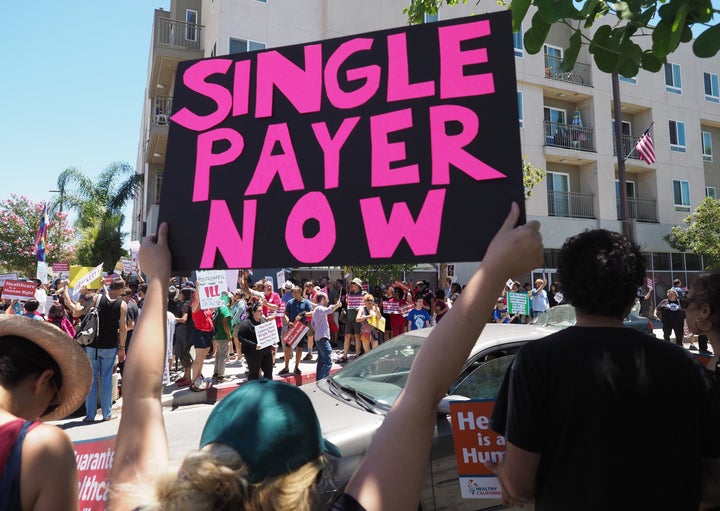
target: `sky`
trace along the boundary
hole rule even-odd
[[[154,10],[161,7],[169,11],[170,0],[125,0],[121,2],[92,2],[37,0],[33,2],[9,2],[4,7],[7,23],[0,36],[5,66],[0,74],[0,199],[8,199],[11,193],[26,196],[36,202],[53,199],[58,175],[67,167],[75,167],[89,177],[96,176],[114,161],[126,161],[135,169],[146,81]],[[132,216],[129,207],[125,216]]]

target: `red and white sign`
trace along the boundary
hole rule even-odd
[[[413,308],[414,310],[414,304],[411,303],[399,308],[399,312],[401,313],[403,317],[406,317]]]
[[[309,330],[308,326],[300,321],[296,321],[292,327],[284,334],[282,338],[283,342],[290,346],[290,347],[295,348],[303,338]]]
[[[56,263],[52,263],[52,271],[55,273],[69,273],[70,269],[70,264],[67,262],[54,262]]]
[[[357,309],[361,308],[364,304],[364,296],[361,294],[347,294],[347,307],[350,309]]]
[[[399,308],[399,302],[389,301],[383,301],[382,304],[382,309],[383,313],[388,314],[398,314],[400,313]]]
[[[490,419],[495,402],[491,400],[471,400],[450,402],[450,415],[462,498],[471,499],[501,499],[501,486],[497,477],[482,462],[486,460],[498,463],[503,459],[506,448],[505,438],[490,429]]]
[[[101,511],[105,509],[108,497],[110,472],[113,464],[116,436],[107,437],[74,443],[75,454],[78,473],[79,490],[78,511]]]
[[[206,271],[197,271],[197,287],[200,298],[200,307],[203,309],[212,309],[224,305],[221,295],[227,288],[227,282],[224,270],[210,270]]]
[[[37,288],[36,284],[33,282],[13,280],[6,280],[3,285],[1,298],[6,299],[26,300],[34,298],[34,295]]]
[[[255,326],[255,332],[258,345],[261,349],[270,346],[278,344],[279,338],[277,326],[274,321],[269,321]]]

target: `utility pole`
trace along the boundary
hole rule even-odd
[[[59,206],[59,211],[62,215],[63,211],[64,199],[64,186],[59,190],[49,190],[50,193],[59,193],[59,202],[58,200]]]
[[[623,144],[622,133],[621,105],[619,87],[619,78],[617,72],[611,73],[612,83],[613,109],[615,122],[614,123],[615,143],[617,159],[619,184],[620,217],[622,232],[623,235],[634,243],[635,239],[633,226],[629,218],[628,209],[625,164],[625,149]]]

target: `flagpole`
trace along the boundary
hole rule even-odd
[[[619,82],[618,73],[611,73],[613,100],[615,141],[618,170],[620,202],[620,220],[623,235],[631,241],[635,242],[635,238],[632,225],[628,213],[628,207],[626,183],[625,156],[625,152],[622,141],[622,126]]]

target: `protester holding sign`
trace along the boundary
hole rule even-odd
[[[332,305],[328,305],[328,295],[320,290],[316,295],[318,303],[313,312],[311,323],[316,335],[315,339],[318,352],[318,357],[316,373],[316,381],[323,379],[329,375],[332,363],[331,357],[332,349],[330,341],[330,329],[328,317],[341,307],[342,303],[339,301]]]
[[[362,348],[365,354],[379,345],[379,338],[380,334],[377,328],[371,325],[371,320],[376,320],[382,318],[381,312],[375,301],[374,295],[367,293],[364,296],[364,306],[358,309],[356,318],[356,322],[360,323]]]
[[[298,322],[306,326],[309,324],[309,319],[312,313],[313,307],[312,302],[304,298],[303,299],[301,287],[296,286],[292,288],[293,298],[287,302],[285,310],[285,319],[291,328]],[[295,346],[295,365],[294,374],[302,374],[300,363],[303,347],[307,345],[307,335],[304,335],[301,339]],[[284,368],[278,372],[279,375],[289,375],[289,365],[292,354],[292,347],[283,341],[284,359]]]
[[[238,337],[242,346],[241,350],[248,364],[248,381],[252,380],[256,380],[260,378],[260,371],[262,371],[264,378],[272,380],[273,377],[272,372],[274,366],[273,345],[263,346],[259,344],[255,329],[259,325],[265,322],[263,315],[263,309],[261,303],[256,301],[251,303],[248,307],[248,317],[241,322],[238,331]]]
[[[355,353],[357,357],[361,354],[361,330],[360,326],[356,321],[358,309],[363,306],[363,297],[365,293],[362,289],[362,283],[361,279],[356,277],[351,282],[349,286],[349,291],[346,296],[346,312],[344,334],[343,356],[338,362],[347,364],[351,341],[355,341]]]
[[[170,467],[167,439],[160,405],[165,348],[156,340],[163,339],[165,296],[170,270],[170,257],[167,245],[167,224],[161,223],[157,244],[151,238],[143,243],[139,257],[150,281],[145,308],[135,333],[137,350],[133,350],[126,370],[130,377],[129,387],[124,389],[123,413],[117,438],[108,510],[127,511],[152,504],[154,509],[175,509],[179,498],[197,503],[196,508],[242,507],[251,502],[254,508],[274,509],[279,511],[309,508],[326,452],[337,456],[339,452],[322,439],[317,421],[302,392],[292,386],[267,381],[248,383],[223,400],[208,420],[199,451],[187,455],[180,470]],[[429,335],[413,364],[405,387],[382,422],[358,468],[345,489],[346,493],[333,507],[335,511],[357,509],[404,511],[416,509],[426,473],[437,416],[437,405],[462,367],[485,324],[485,318],[503,284],[502,275],[523,273],[542,264],[542,245],[537,221],[513,229],[519,217],[519,208],[515,203],[504,224],[488,247],[481,265],[447,316]],[[237,429],[247,423],[246,417],[260,417],[255,426],[269,426],[264,410],[290,412],[300,419],[290,428],[273,420],[272,429]],[[278,447],[271,455],[267,441]],[[283,501],[268,501],[281,493]]]
[[[0,508],[11,510],[45,510],[78,511],[78,477],[73,446],[66,433],[54,426],[38,422],[63,419],[77,409],[84,400],[92,381],[90,362],[80,346],[60,329],[43,321],[35,321],[18,316],[0,315],[0,453],[2,478],[0,486]]]

